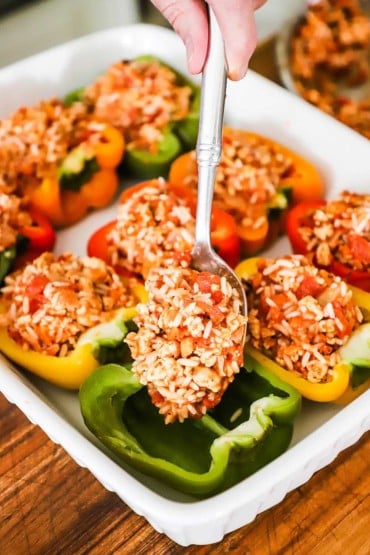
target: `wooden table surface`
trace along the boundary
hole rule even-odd
[[[366,555],[370,554],[370,475],[369,471],[370,451],[370,433],[362,437],[358,443],[340,454],[334,463],[314,475],[308,483],[290,493],[280,504],[258,516],[254,522],[226,536],[222,542],[207,546],[180,547],[168,538],[154,531],[146,521],[132,512],[116,495],[105,490],[87,470],[79,467],[60,446],[55,445],[39,428],[31,424],[15,406],[10,404],[0,394],[0,554],[5,555],[54,555],[167,554],[176,555],[185,553],[198,555],[234,553],[244,555],[299,555],[303,554]]]
[[[81,468],[58,446],[51,442],[41,430],[30,423],[19,410],[0,395],[0,555],[49,555],[172,554],[218,554],[233,553],[245,555],[321,555],[370,555],[370,475],[369,471],[370,451],[370,433],[363,436],[358,443],[340,454],[332,464],[315,474],[308,483],[292,492],[277,506],[258,516],[254,522],[228,535],[218,545],[181,547],[165,536],[155,532],[143,518],[133,513],[116,495],[105,490],[87,470]],[[276,79],[271,53],[271,44],[267,44],[259,50],[251,66],[273,79]]]

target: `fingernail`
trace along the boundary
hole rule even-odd
[[[234,66],[226,62],[228,78],[232,80],[237,81],[241,79],[245,76],[247,72],[248,66],[244,66],[234,65]]]
[[[240,80],[245,77],[248,68],[240,68],[236,70],[230,72],[229,78],[232,80],[236,81]]]

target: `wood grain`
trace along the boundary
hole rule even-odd
[[[0,394],[0,515],[0,554],[5,555],[102,555],[133,554],[174,555],[186,553],[197,555],[233,553],[247,555],[282,555],[331,554],[368,555],[370,551],[370,474],[368,470],[370,457],[370,434],[365,435],[356,445],[341,453],[335,462],[314,475],[308,483],[289,494],[279,505],[258,516],[254,522],[228,535],[218,545],[181,547],[168,538],[154,531],[142,517],[136,515],[115,495],[105,490],[87,470],[81,468],[58,446],[51,442],[41,430],[30,423],[23,414]]]

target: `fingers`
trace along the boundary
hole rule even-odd
[[[268,0],[254,0],[253,5],[255,10],[263,6],[267,1]]]
[[[254,9],[265,3],[260,0],[235,0],[232,2],[228,2],[217,0],[207,0],[215,13],[225,44],[225,49],[229,78],[235,80],[239,80],[246,74],[250,58],[255,49],[257,42],[257,35],[254,17]]]
[[[267,0],[206,0],[214,11],[224,39],[229,79],[238,80],[245,76],[250,58],[257,44],[257,36],[254,18],[254,10],[262,6]],[[169,22],[173,28],[182,39],[186,48],[189,71],[194,74],[202,71],[206,58],[208,42],[208,20],[205,0],[152,0],[152,2]]]
[[[196,74],[202,71],[206,58],[208,42],[208,20],[206,6],[203,0],[152,0],[152,2],[162,14],[169,22],[173,28],[183,41],[186,49],[189,73]]]

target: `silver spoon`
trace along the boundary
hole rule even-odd
[[[200,117],[199,130],[196,151],[198,170],[198,186],[195,233],[195,241],[192,256],[192,267],[199,271],[207,271],[221,276],[225,276],[227,280],[238,293],[241,301],[241,313],[247,317],[247,304],[244,289],[239,279],[230,267],[213,250],[211,244],[211,214],[216,171],[221,157],[222,145],[222,132],[226,87],[226,76],[224,46],[223,39],[216,19],[212,9],[209,9],[210,25],[210,35],[208,55],[205,67],[202,75]],[[245,339],[245,329],[243,343]]]

